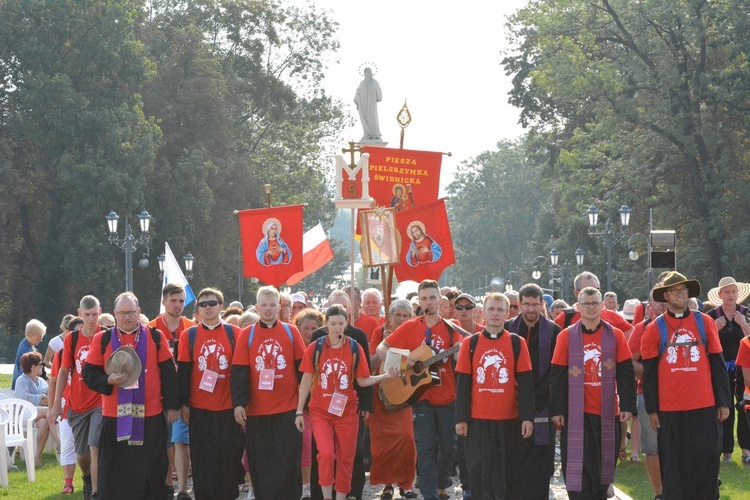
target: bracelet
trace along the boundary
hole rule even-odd
[[[303,412],[299,411],[297,411],[296,414],[297,417],[303,416]]]

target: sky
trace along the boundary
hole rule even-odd
[[[452,157],[444,156],[441,180],[441,196],[461,162],[496,148],[498,140],[518,138],[524,131],[518,123],[519,111],[507,103],[511,82],[501,67],[502,51],[507,47],[505,17],[527,4],[525,0],[439,2],[420,0],[383,0],[364,2],[360,0],[311,0],[317,8],[329,10],[339,25],[338,36],[340,47],[336,55],[338,63],[332,63],[326,71],[324,86],[329,95],[342,101],[356,124],[344,133],[345,140],[359,140],[363,135],[353,98],[366,66],[371,66],[384,96],[378,108],[380,128],[388,147],[399,148],[400,132],[396,116],[406,100],[413,120],[405,132],[404,149],[452,152]],[[305,5],[310,0],[287,0],[290,4]]]

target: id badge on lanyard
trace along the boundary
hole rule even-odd
[[[210,370],[206,369],[203,373],[199,386],[200,389],[213,394],[218,378],[218,373]]]
[[[275,374],[275,370],[271,369],[262,369],[259,374],[259,378],[258,389],[268,391],[273,390],[274,386]]]
[[[343,414],[349,397],[336,391],[335,391],[332,396],[330,404],[328,410],[328,412],[336,416],[341,417]]]

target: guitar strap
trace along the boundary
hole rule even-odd
[[[446,326],[449,332],[449,338],[450,346],[448,347],[453,347],[453,334],[456,330],[462,337],[466,337],[471,335],[471,334],[459,326],[453,323],[446,320],[442,317],[439,318]],[[451,364],[454,371],[456,367],[456,361],[454,356],[450,356]]]

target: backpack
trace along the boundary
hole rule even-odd
[[[319,359],[325,343],[326,336],[318,338],[315,342],[315,345],[313,357],[314,371],[314,375],[317,375],[319,370]],[[348,336],[351,352],[352,352],[353,360],[352,377],[355,374],[358,366],[359,358],[359,344],[352,338]]]
[[[105,329],[102,334],[101,345],[101,354],[104,355],[107,347],[111,340],[112,328],[108,329]],[[148,327],[150,331],[153,340],[156,346],[157,353],[161,347],[161,336],[158,330],[154,327]],[[77,337],[72,338],[72,342],[77,342]],[[75,346],[72,351],[75,352]]]
[[[188,334],[189,348],[191,363],[193,359],[193,354],[195,341],[197,334],[197,326],[193,326],[188,329]],[[224,328],[232,349],[234,352],[235,342],[234,335],[234,331],[230,324],[224,323]]]
[[[510,334],[511,341],[514,358],[514,361],[517,362],[520,352],[521,343],[520,341],[521,337],[517,334],[510,332],[506,332]],[[476,347],[479,339],[480,333],[476,333],[471,335],[469,343],[470,351],[469,349],[470,363],[473,363],[473,358]]]
[[[659,350],[659,356],[660,358],[667,346],[668,334],[666,322],[662,313],[656,320],[660,335]],[[704,321],[701,313],[696,311],[690,312],[693,316],[701,337],[701,340],[707,353],[708,353],[707,337],[706,337]]]
[[[573,308],[569,308],[571,309],[566,309],[563,311],[565,315],[563,328],[567,328],[569,327],[576,312],[577,311]]]
[[[294,342],[294,339],[288,324],[281,322],[281,323],[285,330],[289,338],[292,343],[293,346]],[[247,349],[248,348],[249,349],[251,345],[254,338],[255,326],[257,325],[252,325],[248,339]],[[233,339],[232,341],[232,346],[233,344]]]

